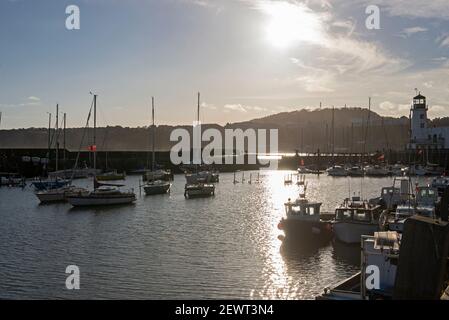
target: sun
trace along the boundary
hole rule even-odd
[[[266,26],[266,37],[269,43],[276,47],[285,48],[303,42],[320,43],[323,38],[321,18],[315,13],[303,4],[295,4],[287,2],[269,2],[262,5],[261,9],[269,18],[268,24]]]

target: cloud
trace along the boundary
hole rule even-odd
[[[251,106],[239,104],[228,104],[224,105],[225,112],[236,111],[244,113],[248,113],[250,111],[261,112],[268,111],[268,109],[263,107],[257,106]]]
[[[408,38],[413,35],[419,33],[425,32],[429,30],[428,29],[423,27],[415,26],[417,27],[412,27],[403,29],[400,33],[399,36],[406,38]]]
[[[216,110],[218,108],[215,105],[211,104],[209,104],[204,102],[202,103],[201,104],[201,108],[204,108],[212,110]]]
[[[422,0],[358,0],[360,4],[369,5],[377,5],[383,9],[381,10],[388,12],[389,15],[394,16],[417,18],[437,18],[447,20],[449,19],[449,6],[447,0],[435,0],[423,2]]]
[[[29,97],[25,99],[25,101],[20,103],[6,104],[0,104],[0,107],[9,108],[25,107],[30,106],[40,106],[41,104],[41,99],[35,96],[29,96]]]
[[[248,112],[245,108],[245,107],[240,104],[228,104],[224,105],[224,108],[228,110],[236,111],[245,113]]]
[[[449,111],[449,106],[435,105],[434,105],[430,107],[428,111],[428,117],[433,118],[439,117],[443,117],[447,116],[447,112]]]
[[[394,103],[390,101],[384,101],[380,103],[379,104],[378,108],[379,110],[381,115],[388,116],[404,116],[404,115],[408,116],[410,108],[410,104],[402,104]]]

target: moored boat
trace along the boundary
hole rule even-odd
[[[353,177],[359,177],[364,176],[364,172],[363,168],[362,168],[358,166],[353,166],[348,169],[347,170],[347,175]]]
[[[201,183],[197,183],[193,184],[186,184],[185,187],[185,191],[184,195],[187,199],[188,198],[209,197],[214,195],[215,193],[215,187],[213,184]]]
[[[342,177],[347,176],[347,170],[341,166],[337,165],[331,167],[326,170],[329,176]]]
[[[65,187],[36,192],[35,194],[41,203],[45,203],[62,202],[66,201],[68,196],[71,195],[86,191],[86,189],[73,186],[68,186],[66,187]]]
[[[365,174],[366,176],[377,177],[382,177],[387,176],[389,175],[389,171],[386,168],[379,165],[376,165],[372,166],[367,166],[365,169]]]
[[[303,241],[313,240],[312,244],[317,243],[324,243],[329,241],[332,237],[332,227],[330,221],[327,221],[321,218],[320,213],[320,208],[322,203],[307,200],[304,192],[294,201],[289,200],[284,204],[286,217],[281,219],[278,225],[279,229],[284,231],[285,237],[280,238],[286,241],[296,240]],[[305,241],[303,244],[307,244]]]
[[[127,192],[123,192],[113,187],[101,187],[92,191],[81,191],[77,193],[72,193],[66,197],[68,202],[73,206],[77,207],[80,206],[104,206],[108,205],[129,204],[135,201],[136,199],[135,193],[131,191]]]
[[[343,204],[336,208],[335,213],[335,217],[332,223],[335,239],[348,244],[353,244],[360,243],[361,235],[371,235],[379,229],[379,217],[381,213],[381,207],[378,205],[374,205],[370,204],[366,201],[361,201],[357,198],[353,198],[352,200],[346,199]]]

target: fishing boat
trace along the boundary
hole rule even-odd
[[[343,167],[338,165],[334,165],[326,170],[329,176],[334,176],[338,177],[347,176],[347,170]]]
[[[66,197],[67,200],[71,205],[76,207],[81,206],[103,206],[107,205],[130,204],[136,200],[136,196],[133,190],[124,192],[118,189],[124,185],[114,185],[102,183],[99,183],[94,176],[94,191],[80,191],[76,193],[72,193]],[[96,106],[97,96],[95,93],[93,96],[94,120],[94,147],[95,145],[96,113]],[[96,169],[96,147],[93,148],[94,154],[94,169]],[[90,111],[89,113],[88,120],[90,117]]]
[[[402,238],[401,234],[391,231],[383,231],[381,232],[376,232],[371,236],[363,236],[361,240],[361,256],[360,271],[352,276],[336,284],[325,288],[323,293],[316,297],[317,300],[374,300],[379,299],[383,300],[392,298],[394,289],[399,258],[399,254]],[[372,273],[370,266],[376,266],[379,270],[378,287],[370,288],[367,284]]]
[[[193,184],[186,184],[185,186],[185,190],[184,195],[186,198],[190,198],[209,197],[215,195],[215,186],[214,184],[202,183],[197,183]]]
[[[416,186],[416,197],[409,197],[409,200],[399,205],[391,212],[380,218],[381,224],[384,229],[394,231],[403,232],[405,220],[412,216],[417,215],[433,219],[436,219],[436,205],[439,199],[438,196],[438,190],[430,186]]]
[[[153,175],[151,180],[148,180],[144,186],[143,186],[145,194],[148,195],[165,194],[170,190],[171,184],[170,182],[161,180],[155,180]],[[155,133],[154,104],[154,97],[152,97],[152,127],[153,131],[152,136],[152,170],[151,172],[155,173]]]
[[[126,174],[124,173],[118,173],[118,172],[114,170],[114,171],[107,172],[96,176],[97,180],[100,181],[108,181],[123,180],[126,178]]]
[[[284,204],[286,216],[282,218],[278,225],[278,229],[283,230],[285,235],[278,237],[282,240],[288,241],[293,240],[307,241],[312,240],[312,243],[324,243],[329,241],[332,237],[332,226],[329,220],[324,220],[321,215],[320,210],[322,203],[310,201],[306,198],[304,187],[304,192],[300,194],[298,198],[294,201],[289,200]]]
[[[338,241],[349,244],[353,244],[360,243],[361,235],[371,235],[379,229],[379,217],[381,213],[381,205],[373,205],[366,201],[361,201],[359,197],[354,197],[351,199],[345,199],[342,205],[336,208],[335,213],[335,217],[332,223],[335,237]]]
[[[408,179],[404,178],[394,179],[392,186],[382,187],[381,189],[380,196],[369,200],[370,204],[376,205],[380,205],[384,209],[392,210],[398,206],[398,205],[408,203],[410,200],[412,195],[412,191],[410,188],[410,183]],[[399,188],[395,186],[398,181],[399,183]]]

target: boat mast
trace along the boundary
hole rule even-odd
[[[94,94],[94,124],[93,139],[94,155],[93,159],[94,163],[94,170],[96,173],[96,151],[97,153],[96,146],[96,104],[97,96],[98,95]]]
[[[336,107],[332,106],[332,163],[333,161],[332,165],[335,165],[335,108]]]
[[[200,125],[200,92],[198,92],[197,112],[197,125]],[[197,173],[199,170],[199,168],[202,164],[201,146],[201,139],[200,142],[200,165],[197,165]],[[201,131],[200,133],[200,138],[201,136]]]
[[[48,138],[47,155],[47,174],[48,172],[48,171],[50,163],[50,159],[51,143],[51,118],[52,114],[48,112],[47,112],[49,116],[48,123]]]
[[[56,130],[55,135],[56,139],[55,144],[56,153],[55,162],[56,162],[55,167],[55,171],[58,171],[59,153],[59,144],[58,140],[59,136],[59,106],[57,103],[56,108]]]
[[[152,97],[152,166],[153,178],[154,180],[155,162],[155,128],[154,109],[154,97]]]
[[[63,149],[63,165],[65,171],[66,165],[66,113],[64,113],[63,116]]]
[[[369,103],[368,110],[367,123],[365,131],[364,143],[363,150],[362,158],[365,156],[366,151],[366,147],[368,136],[369,127],[370,123],[370,119],[371,111],[370,113],[371,107],[371,97],[369,97]],[[362,160],[362,165],[363,164],[363,160]]]

